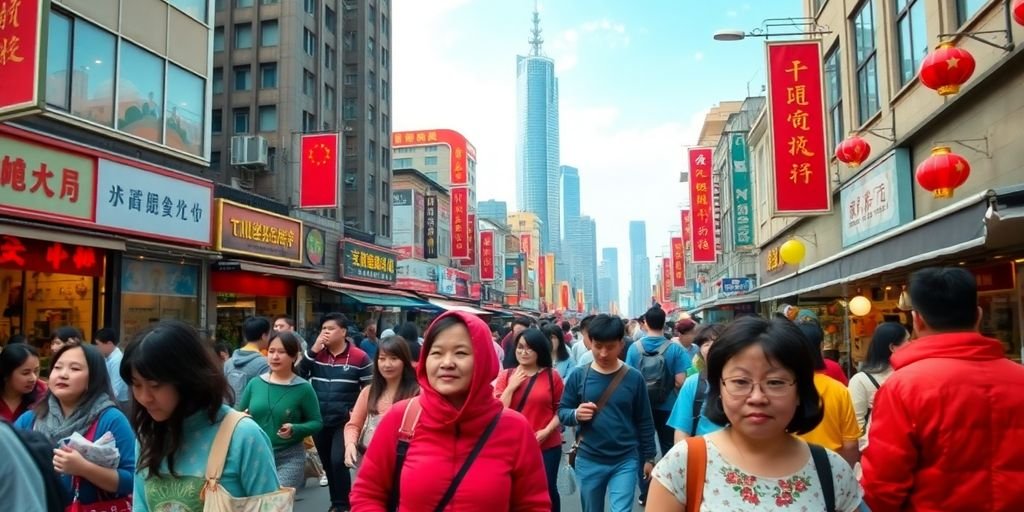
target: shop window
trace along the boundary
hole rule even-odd
[[[243,343],[242,326],[245,319],[254,316],[261,316],[272,318],[276,316],[290,314],[290,304],[295,293],[295,286],[292,280],[242,271],[216,271],[211,272],[211,287],[216,294],[217,322],[216,339],[237,348]]]
[[[126,257],[122,265],[121,278],[121,320],[120,331],[122,339],[131,339],[137,334],[160,320],[169,319],[179,320],[191,325],[199,325],[199,266],[178,262],[169,262],[145,259],[133,259]]]
[[[62,109],[68,109],[69,101],[68,97],[70,77],[69,73],[71,53],[70,39],[71,35],[71,19],[56,12],[50,12],[49,29],[46,65],[47,69],[46,80],[46,99],[49,104]]]
[[[205,99],[205,81],[200,77],[173,64],[168,64],[167,82],[168,86],[166,109],[166,132],[165,145],[196,155],[203,155]]]
[[[75,20],[73,35],[73,55],[72,59],[74,72],[71,78],[71,113],[80,118],[106,126],[113,127],[114,123],[115,43],[115,38],[112,34],[82,20]]]
[[[164,59],[122,39],[121,46],[121,63],[118,90],[119,99],[117,128],[122,131],[158,143],[163,142],[164,83]]]

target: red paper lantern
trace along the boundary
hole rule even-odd
[[[1012,7],[1012,11],[1014,19],[1018,24],[1024,26],[1024,0],[1015,0]]]
[[[836,158],[840,161],[847,164],[851,168],[856,168],[869,157],[871,150],[870,146],[865,139],[857,135],[851,135],[840,143],[836,148],[835,153]]]
[[[933,147],[931,156],[920,164],[916,170],[916,178],[921,187],[932,192],[935,198],[944,199],[953,197],[954,190],[964,184],[970,175],[970,166],[967,160],[961,156],[952,152],[948,146]]]
[[[927,87],[937,91],[940,95],[945,96],[958,93],[961,85],[971,78],[976,64],[972,55],[965,49],[953,46],[951,42],[943,42],[932,52],[927,55],[921,65],[919,74],[921,83]]]

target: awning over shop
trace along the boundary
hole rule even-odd
[[[523,316],[523,314],[515,312],[507,309],[496,307],[482,306],[482,309],[488,312],[505,316]]]
[[[321,283],[328,288],[361,303],[368,305],[385,307],[414,308],[433,307],[428,303],[423,301],[411,294],[401,291],[329,281]]]
[[[757,293],[748,294],[724,297],[709,301],[701,304],[692,310],[688,311],[689,314],[696,315],[703,311],[726,305],[730,305],[748,303],[759,302],[760,299]]]
[[[228,272],[238,270],[267,275],[312,281],[322,281],[325,277],[323,272],[317,270],[298,267],[259,263],[250,261],[229,259],[231,260],[222,260],[215,263],[215,270],[224,271]]]
[[[55,226],[46,226],[36,223],[11,219],[5,219],[0,224],[0,233],[11,236],[82,246],[125,252],[125,244],[123,239],[100,235],[86,234],[80,229],[72,229]]]
[[[871,239],[867,240],[785,278],[765,284],[757,289],[763,302],[807,293],[826,287],[858,280],[942,258],[972,252],[977,252],[1024,243],[1024,208],[1019,206],[1009,207],[999,202],[1000,192],[986,191],[966,199],[948,208],[933,213]]]
[[[457,302],[434,298],[427,298],[427,302],[447,311],[459,311],[476,315],[491,315],[495,313],[475,308],[471,306]]]

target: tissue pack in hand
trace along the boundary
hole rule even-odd
[[[108,431],[95,441],[90,441],[76,432],[61,442],[61,446],[71,448],[77,451],[87,460],[102,467],[109,468],[117,468],[120,460],[120,456],[113,434]]]

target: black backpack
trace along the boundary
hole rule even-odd
[[[637,341],[640,354],[639,370],[645,381],[647,388],[652,408],[662,404],[671,394],[675,388],[674,376],[670,372],[665,355],[672,342],[666,339],[654,352],[647,352],[641,341]]]
[[[11,428],[19,439],[37,467],[44,483],[47,508],[48,512],[63,512],[72,503],[52,464],[54,445],[44,434],[38,432],[15,429],[4,421],[0,421],[8,426],[2,428]]]

